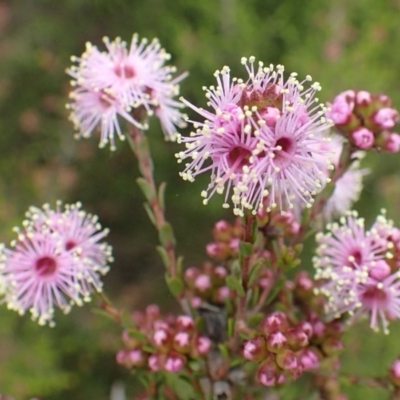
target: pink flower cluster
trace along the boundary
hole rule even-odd
[[[385,150],[391,153],[397,153],[400,149],[400,135],[391,131],[399,120],[398,111],[392,108],[392,103],[390,98],[385,95],[374,95],[366,91],[360,91],[348,90],[338,95],[330,106],[330,110],[326,114],[328,118],[332,120],[339,132],[349,139],[352,144],[360,149],[366,150],[373,147]]]
[[[16,228],[17,238],[11,244],[10,249],[2,245],[0,251],[0,278],[1,290],[9,308],[17,311],[22,314],[29,310],[33,318],[41,325],[47,324],[54,325],[53,317],[55,305],[67,314],[73,304],[81,305],[90,300],[92,291],[101,292],[102,288],[101,276],[108,272],[109,268],[107,264],[112,261],[111,248],[108,244],[100,241],[109,233],[107,229],[102,230],[97,217],[82,211],[80,203],[62,206],[59,202],[55,211],[46,205],[41,209],[32,206],[27,213],[27,218],[23,223],[23,229]]]
[[[268,198],[268,209],[278,208],[282,210],[292,209],[297,201],[310,207],[314,195],[321,190],[321,181],[325,168],[331,168],[327,150],[316,145],[330,140],[325,136],[331,124],[325,118],[325,109],[314,96],[321,88],[317,82],[310,86],[311,77],[307,76],[304,81],[298,81],[294,72],[285,82],[283,75],[284,67],[280,65],[265,67],[261,61],[256,68],[254,57],[241,59],[249,77],[245,80],[230,77],[230,68],[226,67],[215,73],[217,85],[205,89],[211,112],[197,107],[185,100],[181,100],[204,118],[203,122],[191,121],[195,129],[189,137],[178,136],[178,142],[185,144],[187,149],[176,154],[179,163],[188,160],[181,175],[185,180],[192,181],[201,173],[211,172],[211,180],[207,189],[202,192],[205,205],[215,193],[224,194],[223,208],[229,208],[232,202],[234,214],[241,216],[247,208],[256,214],[259,209],[264,207],[264,200]]]
[[[228,270],[223,266],[215,266],[210,263],[204,263],[203,267],[200,269],[196,267],[191,267],[186,270],[184,274],[184,279],[187,289],[187,298],[189,298],[193,307],[197,308],[201,306],[203,302],[215,304],[223,304],[232,297],[232,294],[226,283],[226,279],[228,275]]]
[[[282,384],[290,380],[297,379],[303,372],[317,370],[322,362],[326,363],[328,359],[337,362],[336,358],[343,348],[341,337],[343,333],[343,325],[336,321],[328,323],[323,322],[315,313],[310,312],[306,320],[299,322],[295,325],[291,324],[288,317],[285,313],[279,311],[268,315],[262,323],[258,332],[254,338],[245,342],[243,348],[243,355],[246,360],[258,363],[257,379],[263,386],[274,386]]]
[[[235,220],[234,225],[224,220],[218,221],[215,225],[212,233],[214,241],[206,245],[206,249],[208,256],[218,261],[222,261],[237,257],[239,250],[239,244],[243,234],[243,227],[239,218]]]
[[[173,79],[172,74],[176,71],[175,67],[163,65],[170,57],[155,38],[150,44],[145,38],[139,42],[138,36],[134,34],[130,45],[118,38],[113,41],[103,38],[108,51],[102,52],[94,45],[87,43],[86,50],[81,57],[72,57],[72,61],[78,63],[66,71],[74,79],[71,83],[74,88],[70,95],[72,102],[67,106],[71,111],[70,118],[78,132],[78,137],[89,137],[96,128],[100,127],[101,134],[100,147],[110,143],[111,149],[115,149],[115,136],[125,139],[119,122],[120,118],[141,129],[148,129],[145,119],[154,114],[158,117],[167,139],[174,140],[176,135],[176,128],[185,126],[184,117],[179,110],[184,105],[173,99],[179,92],[179,82],[184,78],[185,74]]]
[[[328,232],[317,234],[318,245],[317,254],[314,258],[314,265],[316,269],[316,279],[321,279],[324,284],[315,292],[324,294],[328,300],[326,311],[333,317],[339,317],[345,313],[355,317],[367,314],[370,318],[370,327],[376,331],[381,326],[387,334],[389,320],[400,318],[400,230],[393,226],[393,222],[387,219],[384,214],[378,216],[375,222],[369,230],[364,229],[364,219],[358,218],[357,213],[353,212],[341,218],[340,222],[327,225]]]
[[[243,355],[246,360],[259,363],[257,376],[260,383],[265,386],[274,386],[282,384],[288,380],[296,379],[301,375],[303,371],[313,369],[318,367],[320,362],[319,355],[314,349],[308,348],[313,332],[312,324],[306,323],[301,323],[291,328],[287,315],[278,311],[266,317],[261,326],[261,333],[252,339],[245,342],[243,349]]]
[[[164,371],[172,373],[177,373],[181,371],[190,359],[194,359],[202,357],[210,351],[212,344],[208,338],[199,334],[196,328],[194,320],[190,317],[184,315],[176,317],[172,316],[164,318],[161,317],[160,312],[157,306],[152,305],[147,307],[144,313],[136,312],[133,316],[135,325],[135,329],[124,331],[122,337],[125,348],[117,353],[117,362],[129,368],[147,368],[151,371]]]

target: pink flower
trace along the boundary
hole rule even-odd
[[[381,129],[390,129],[394,127],[398,120],[399,119],[398,112],[394,109],[386,107],[387,108],[382,108],[380,109],[375,113],[373,117],[373,121],[378,125],[379,125]]]
[[[393,222],[380,215],[369,231],[365,229],[363,220],[354,213],[342,218],[339,224],[328,224],[329,233],[317,235],[318,248],[314,263],[317,270],[316,279],[323,279],[325,283],[319,290],[328,297],[327,312],[336,317],[347,312],[355,317],[364,314],[368,314],[370,318],[371,329],[378,330],[380,325],[385,332],[388,332],[388,319],[400,318],[400,274],[398,270],[392,271],[387,262],[393,257],[388,251],[394,247],[392,236],[396,233],[393,227]]]
[[[327,117],[331,119],[335,125],[344,125],[350,121],[352,113],[354,108],[355,96],[355,92],[351,90],[346,91],[340,94],[334,99],[334,103],[330,106],[330,110],[327,113]]]
[[[108,271],[107,263],[112,261],[110,246],[99,242],[107,235],[108,231],[102,230],[97,218],[80,210],[80,204],[67,205],[62,213],[60,203],[56,211],[51,210],[47,204],[41,209],[31,207],[27,214],[28,219],[23,223],[24,229],[17,229],[18,238],[11,243],[12,249],[2,248],[1,253],[0,275],[5,287],[5,299],[9,307],[23,314],[29,309],[34,320],[38,320],[40,326],[48,323],[53,326],[54,306],[58,307],[67,313],[73,304],[81,305],[85,301],[90,301],[91,291],[102,291],[102,283],[99,277]]]
[[[205,90],[212,111],[202,110],[185,100],[181,100],[204,118],[204,122],[191,121],[196,130],[190,137],[178,137],[178,142],[185,143],[187,149],[177,154],[178,162],[189,159],[185,169],[181,174],[184,180],[193,181],[196,176],[209,171],[211,175],[211,181],[207,189],[202,192],[205,205],[215,193],[224,194],[223,208],[228,208],[232,202],[234,214],[243,215],[245,209],[250,209],[255,213],[264,206],[263,199],[269,199],[269,208],[292,208],[294,200],[310,205],[313,197],[321,188],[321,175],[328,162],[324,150],[315,150],[314,144],[326,141],[323,134],[330,126],[323,116],[325,111],[323,106],[316,105],[314,95],[321,88],[317,82],[307,88],[302,85],[312,79],[308,76],[305,81],[299,82],[293,73],[285,83],[283,77],[283,66],[265,68],[261,62],[256,70],[254,64],[255,58],[251,56],[249,65],[246,58],[242,59],[249,76],[247,81],[230,77],[230,71],[228,67],[216,72],[217,85]]]
[[[186,76],[185,74],[173,79],[172,74],[176,71],[175,67],[163,65],[170,57],[155,38],[150,44],[146,39],[138,40],[138,36],[134,35],[130,45],[118,38],[112,41],[105,37],[106,52],[100,52],[97,47],[89,43],[81,57],[72,57],[72,61],[78,63],[67,70],[68,74],[73,77],[72,86],[76,88],[71,93],[71,118],[78,133],[78,137],[89,137],[100,124],[101,130],[100,147],[110,143],[112,149],[115,148],[115,133],[123,140],[119,119],[121,117],[138,128],[147,129],[147,125],[143,123],[143,111],[149,116],[154,114],[160,119],[163,130],[167,138],[173,140],[176,132],[176,127],[184,127],[184,116],[179,112],[183,104],[173,99],[179,92],[179,82]]]

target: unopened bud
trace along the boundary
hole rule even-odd
[[[180,355],[175,353],[172,353],[168,355],[166,360],[165,361],[164,368],[167,372],[176,373],[180,372],[182,369],[185,363],[185,361],[184,357]]]
[[[400,360],[396,360],[392,365],[390,369],[390,378],[392,382],[395,386],[400,387]]]
[[[283,350],[287,343],[287,339],[285,335],[280,332],[272,332],[267,338],[267,347],[270,352],[277,353]]]
[[[319,356],[316,350],[308,348],[307,348],[303,350],[302,351],[299,357],[300,364],[301,364],[304,370],[310,370],[318,368],[320,364],[320,361]]]
[[[299,366],[297,356],[293,351],[289,349],[286,349],[276,355],[276,361],[279,367],[287,371],[292,371],[296,370]]]
[[[271,359],[267,359],[267,360],[263,362],[260,366],[258,370],[257,375],[259,381],[262,385],[268,387],[275,386],[279,383],[278,382],[280,375],[279,370],[277,367],[276,363]]]
[[[293,350],[296,351],[308,346],[309,342],[307,334],[302,330],[298,327],[294,328],[292,328],[287,330],[285,334],[286,334],[287,339],[289,347]]]
[[[372,132],[366,128],[362,127],[360,127],[352,132],[351,134],[351,138],[355,146],[356,146],[361,149],[366,150],[371,148],[374,144],[374,136]]]
[[[269,315],[264,321],[262,325],[263,332],[268,336],[270,333],[280,331],[280,332],[284,332],[289,326],[288,320],[286,315],[282,312],[278,311]]]
[[[243,357],[250,361],[260,361],[264,359],[266,355],[266,346],[265,339],[262,337],[257,337],[245,342],[243,350]]]

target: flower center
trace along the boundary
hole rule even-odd
[[[280,167],[284,166],[290,162],[290,155],[293,153],[294,149],[294,143],[292,139],[287,137],[282,137],[277,140],[275,144],[275,148],[273,151],[274,155],[275,155],[274,159],[274,163],[278,165]]]
[[[47,276],[52,275],[55,271],[57,267],[56,261],[51,257],[46,256],[39,258],[36,262],[35,268],[37,273],[41,276]]]
[[[384,303],[387,299],[387,295],[384,290],[380,289],[375,286],[370,286],[372,287],[367,288],[365,292],[362,295],[363,300],[366,304],[367,306],[374,302]]]
[[[72,240],[69,240],[65,245],[65,249],[68,251],[72,249],[76,246],[76,242]]]
[[[282,111],[282,106],[283,96],[280,92],[279,86],[275,84],[271,84],[266,86],[265,90],[256,90],[258,89],[250,90],[243,90],[239,103],[240,108],[241,107],[247,106],[251,109],[255,105],[259,111],[268,107],[275,107]]]
[[[136,74],[135,75],[135,71],[132,66],[128,65],[117,65],[114,70],[115,74],[120,78],[125,79],[129,79],[133,78]]]
[[[251,151],[245,148],[237,146],[230,150],[227,161],[232,171],[241,171],[242,168],[250,164],[250,159],[252,155]]]

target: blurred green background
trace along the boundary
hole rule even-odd
[[[328,101],[339,92],[351,88],[385,93],[392,97],[395,105],[400,105],[400,0],[308,0],[303,2],[291,0],[39,0],[0,1],[0,237],[6,243],[13,237],[11,227],[20,224],[27,207],[61,199],[67,202],[81,200],[88,211],[98,214],[103,225],[111,229],[109,240],[113,246],[116,260],[105,280],[107,292],[117,305],[128,310],[140,309],[150,302],[162,302],[164,312],[175,307],[163,282],[163,267],[154,249],[157,237],[143,210],[143,198],[135,183],[138,172],[127,144],[119,142],[117,152],[98,149],[98,138],[76,142],[65,109],[70,81],[64,70],[70,65],[70,56],[82,54],[86,40],[102,47],[101,38],[120,36],[128,42],[134,32],[149,38],[158,37],[180,72],[189,71],[191,75],[182,83],[181,93],[193,103],[206,106],[201,86],[214,84],[213,71],[229,64],[236,76],[242,74],[240,57],[253,55],[267,63],[283,63],[288,71],[297,71],[300,77],[309,74],[322,85],[321,100]],[[69,316],[57,315],[57,328],[39,328],[27,318],[19,318],[2,306],[0,313],[0,392],[23,400],[33,395],[50,400],[107,400],[114,382],[129,380],[128,374],[114,363],[114,355],[120,344],[118,327],[93,313],[90,306],[73,311]],[[217,199],[206,207],[202,207],[199,193],[208,181],[206,176],[191,184],[180,180],[174,156],[178,146],[163,141],[157,121],[152,121],[149,134],[159,182],[167,180],[167,216],[174,225],[178,242],[178,252],[185,255],[185,265],[199,265],[205,257],[204,245],[210,240],[210,230],[216,220],[230,216],[223,212]],[[371,333],[366,325],[360,324],[347,336],[348,352],[344,359],[344,369],[350,374],[382,375],[400,352],[399,325],[393,325],[390,337]],[[399,222],[400,205],[399,164],[398,155],[369,155],[363,164],[373,171],[365,180],[365,191],[356,207],[370,222],[381,207],[386,207],[390,217]],[[378,390],[347,387],[350,399],[383,399],[385,395]],[[307,399],[296,392],[283,398]]]

